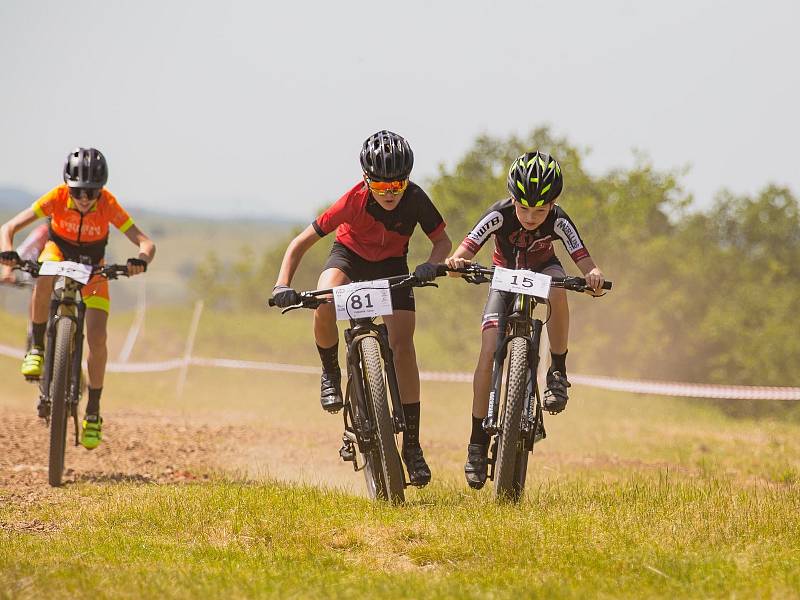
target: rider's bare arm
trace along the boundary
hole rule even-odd
[[[139,253],[138,258],[148,263],[152,262],[155,255],[156,248],[154,242],[135,225],[131,225],[125,232],[126,237],[135,245],[139,247]],[[130,276],[136,275],[144,271],[144,267],[133,265],[128,266],[128,272]]]
[[[291,241],[287,248],[283,258],[279,274],[275,286],[280,285],[291,286],[291,282],[304,254],[321,238],[313,226],[314,225],[310,225]]]
[[[433,238],[430,240],[433,246],[431,252],[428,262],[434,264],[439,264],[445,261],[448,254],[452,248],[452,242],[445,230],[442,230],[437,237]]]
[[[14,249],[13,240],[16,233],[35,221],[39,218],[31,208],[27,208],[19,213],[0,227],[0,251],[10,251]],[[0,281],[13,281],[13,277],[11,269],[11,263],[5,263],[0,266]]]
[[[595,290],[601,290],[603,284],[605,280],[604,275],[600,269],[595,263],[591,257],[588,256],[577,261],[576,260],[576,265],[583,274],[588,285]],[[601,291],[598,295],[602,295]]]
[[[0,251],[8,251],[13,250],[13,239],[15,234],[39,218],[31,208],[27,208],[19,213],[0,227]]]

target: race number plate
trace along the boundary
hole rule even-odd
[[[64,276],[84,284],[88,282],[92,274],[92,266],[68,261],[44,261],[39,270],[39,275],[49,275]]]
[[[337,319],[346,320],[355,318],[374,317],[392,314],[393,310],[388,280],[377,280],[375,281],[366,281],[353,283],[333,288],[333,292]]]
[[[495,266],[491,287],[498,290],[534,296],[547,299],[551,285],[551,276],[527,270],[514,270]]]

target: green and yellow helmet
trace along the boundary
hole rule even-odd
[[[527,207],[540,207],[555,201],[562,191],[563,185],[563,179],[560,165],[555,158],[544,152],[535,151],[523,154],[514,161],[509,169],[507,181],[508,191],[516,201]]]

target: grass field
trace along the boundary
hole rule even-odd
[[[519,506],[495,505],[488,489],[473,493],[464,484],[462,469],[469,427],[470,385],[423,383],[422,439],[435,479],[426,490],[409,490],[406,506],[375,505],[364,498],[362,477],[338,459],[341,417],[323,414],[316,401],[317,376],[191,368],[183,398],[176,397],[177,372],[142,375],[108,374],[103,403],[107,438],[105,455],[69,449],[66,463],[96,474],[52,491],[44,483],[0,483],[0,598],[87,597],[393,597],[417,598],[616,597],[799,597],[800,581],[800,426],[775,420],[732,419],[704,402],[603,392],[575,385],[567,412],[547,419],[548,437],[531,457],[526,498]],[[306,339],[311,315],[228,315],[209,312],[203,318],[194,351],[199,355],[314,364]],[[145,436],[155,419],[183,432],[204,431],[205,453],[181,455],[164,440],[163,450],[175,468],[206,475],[183,481],[118,476],[117,455],[142,453],[135,444],[123,445],[130,422]],[[174,358],[182,353],[191,311],[176,308],[151,310],[131,360]],[[7,422],[33,412],[33,390],[16,376],[17,360],[0,357],[0,443],[11,450],[29,441],[13,439]],[[17,343],[25,323],[18,317],[0,312],[0,343]],[[117,354],[133,316],[122,311],[112,319],[110,356]],[[0,481],[13,481],[14,469],[46,463],[45,448],[21,465],[0,457]],[[438,357],[420,337],[420,362],[424,369],[446,368],[452,357]],[[44,434],[35,429],[30,438],[40,444]],[[149,452],[163,439],[154,435]]]

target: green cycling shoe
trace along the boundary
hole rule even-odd
[[[85,448],[90,450],[96,448],[100,443],[102,439],[102,418],[96,415],[86,415],[82,423],[80,442]]]
[[[41,378],[43,368],[44,354],[44,349],[38,346],[33,346],[27,353],[25,356],[20,370],[22,375],[27,379],[37,379]]]

